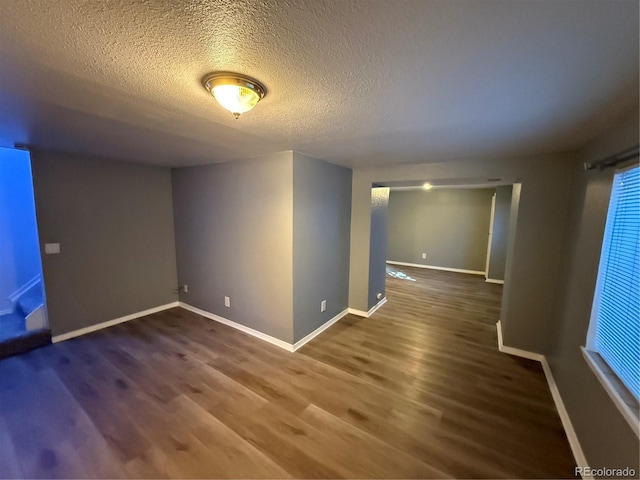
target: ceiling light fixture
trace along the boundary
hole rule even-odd
[[[207,91],[209,91],[220,105],[229,111],[238,119],[240,115],[254,108],[259,101],[266,95],[266,88],[258,81],[248,76],[231,72],[215,72],[206,76],[203,80],[203,84]]]
[[[423,189],[426,190],[430,190],[434,187],[433,186],[432,184],[427,182],[423,184]]]

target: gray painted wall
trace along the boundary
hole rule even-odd
[[[294,342],[298,341],[348,307],[350,230],[351,216],[351,189],[352,173],[349,169],[307,157],[294,151],[293,156],[293,288]],[[327,300],[327,311],[320,312],[321,300]]]
[[[571,217],[569,222],[568,239],[562,265],[564,287],[559,298],[559,311],[555,318],[554,327],[550,334],[556,341],[549,357],[551,369],[587,459],[591,466],[628,467],[634,468],[637,474],[640,470],[638,453],[640,449],[639,441],[623,418],[582,357],[580,347],[585,345],[596,281],[614,169],[584,172],[581,161],[593,161],[620,151],[639,143],[637,109],[632,115],[589,144],[583,152],[579,162],[575,162],[573,173],[574,184],[571,195]]]
[[[512,186],[496,187],[495,194],[496,196],[490,257],[487,278],[499,280],[504,280],[507,252],[507,245],[509,233],[509,221],[511,206]]]
[[[174,199],[175,233],[179,284],[188,284],[189,292],[180,294],[181,301],[288,342],[293,342],[293,300],[292,296],[293,260],[293,153],[289,151],[252,159],[197,167],[174,169],[172,174]],[[224,296],[230,296],[231,308],[224,307]]]
[[[401,191],[391,191],[389,198],[388,229],[388,260],[485,272],[487,247],[493,189],[435,189],[430,191],[421,190]],[[422,259],[422,253],[426,253],[426,259]]]
[[[349,307],[365,311],[369,304],[369,284],[375,281],[384,281],[384,272],[370,272],[371,184],[380,182],[415,180],[433,182],[457,180],[501,178],[522,183],[511,263],[508,258],[506,277],[510,282],[508,308],[502,311],[504,340],[508,346],[545,354],[550,348],[556,296],[559,289],[565,225],[567,217],[567,204],[573,154],[555,154],[538,157],[458,161],[387,167],[374,167],[355,169],[353,173],[350,282]]]
[[[61,243],[61,254],[41,256],[47,297],[47,307],[52,334],[57,335],[176,301],[176,269],[172,204],[171,173],[169,169],[39,152],[31,154],[38,225],[42,252],[44,243]]]
[[[367,307],[362,310],[367,311],[378,303],[378,293],[385,297],[387,248],[387,238],[388,222],[389,188],[383,187],[371,188],[370,221],[370,231],[369,270],[367,303]]]

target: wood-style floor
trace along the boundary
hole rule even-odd
[[[432,477],[485,478],[573,478],[573,459],[540,365],[497,352],[495,323],[499,316],[501,286],[484,283],[482,277],[401,267],[415,281],[388,277],[387,304],[369,319],[349,315],[294,354],[181,309],[174,309],[0,361],[0,477],[147,478],[428,478]]]

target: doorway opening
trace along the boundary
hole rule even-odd
[[[486,318],[478,319],[492,328],[501,317],[507,287],[509,239],[514,236],[515,224],[511,225],[512,209],[517,213],[517,198],[512,206],[513,181],[494,182],[468,181],[443,181],[424,184],[420,181],[386,182],[372,185],[372,197],[370,277],[383,278],[382,286],[370,280],[369,294],[380,291],[385,298],[389,286],[406,284],[407,288],[418,289],[418,284],[424,283],[423,294],[433,290],[434,299],[451,295],[450,300],[461,303],[472,297],[488,299],[491,307],[469,306],[468,310],[479,308],[486,310]],[[454,293],[459,290],[462,295],[459,300]],[[369,298],[370,306],[376,300]],[[383,195],[386,201],[379,201]]]
[[[51,339],[47,316],[44,285],[36,216],[30,156],[28,152],[14,149],[0,148],[0,358],[19,353],[50,343]]]

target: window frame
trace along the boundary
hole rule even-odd
[[[595,340],[600,307],[600,301],[604,283],[604,278],[608,262],[608,252],[604,252],[604,246],[610,244],[611,229],[607,228],[609,223],[609,213],[613,192],[614,183],[617,175],[633,168],[640,168],[636,159],[633,163],[622,168],[616,169],[612,178],[612,188],[610,193],[605,224],[605,229],[600,250],[600,258],[598,264],[597,280],[594,293],[586,341],[586,346],[580,347],[585,360],[605,390],[636,435],[640,438],[640,406],[638,400],[630,391],[595,348]]]

